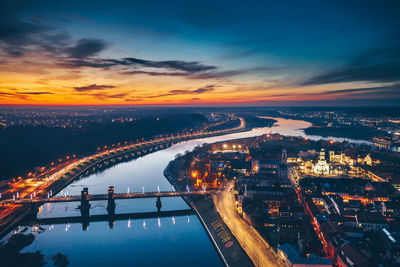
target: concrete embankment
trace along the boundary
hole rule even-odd
[[[225,266],[238,266],[243,267],[250,266],[254,266],[251,260],[242,248],[239,243],[233,235],[216,210],[211,197],[183,197],[186,203],[195,211],[197,216],[201,222],[218,253],[222,261]],[[186,190],[186,185],[179,181],[174,173],[170,168],[172,168],[171,161],[164,171],[164,175],[177,191],[182,191]]]

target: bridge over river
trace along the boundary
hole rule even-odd
[[[10,199],[0,201],[1,204],[36,204],[40,205],[46,203],[71,202],[76,202],[80,201],[84,199],[88,201],[97,201],[113,199],[126,199],[149,198],[173,197],[194,196],[202,196],[210,194],[213,191],[195,191],[183,192],[171,191],[151,192],[137,193],[139,192],[131,193],[116,193],[110,192],[110,190],[108,194],[89,194],[83,190],[81,195],[69,196],[65,196],[42,198],[34,198],[14,199],[16,200]]]
[[[114,187],[110,186],[107,194],[88,194],[88,188],[83,188],[80,196],[68,196],[41,198],[29,198],[9,200],[4,200],[0,203],[15,204],[24,204],[30,206],[31,213],[29,225],[33,223],[42,224],[74,223],[82,223],[83,230],[85,230],[91,221],[109,221],[109,226],[113,227],[115,220],[119,220],[135,218],[152,218],[179,215],[188,215],[193,213],[192,209],[176,211],[161,211],[162,204],[160,198],[165,197],[203,196],[209,195],[212,191],[189,191],[189,187],[186,192],[171,191],[134,193],[114,193]],[[59,218],[47,219],[37,219],[38,207],[45,203],[58,203],[62,202],[80,202],[80,206],[76,207],[80,210],[81,216]],[[116,205],[115,200],[120,199],[142,199],[144,198],[157,198],[156,204],[157,212],[118,214],[115,213]],[[100,201],[103,200],[107,200],[107,214],[103,215],[90,215],[89,213],[91,205],[90,201]]]
[[[31,215],[26,224],[33,225],[44,225],[48,224],[52,225],[56,224],[75,223],[82,223],[82,229],[86,231],[90,222],[109,221],[109,228],[113,228],[116,220],[136,219],[157,218],[175,216],[191,215],[195,212],[191,209],[165,211],[161,211],[162,204],[160,198],[165,197],[204,196],[205,196],[211,193],[212,191],[189,191],[184,192],[172,191],[148,192],[138,193],[114,193],[114,187],[110,186],[107,194],[88,194],[88,188],[83,189],[80,196],[70,196],[52,197],[36,199],[26,199],[4,200],[1,203],[30,205]],[[76,207],[80,210],[81,216],[75,216],[52,218],[37,218],[38,207],[45,203],[59,203],[62,202],[80,202],[80,206]],[[141,198],[157,198],[156,205],[158,211],[150,212],[133,213],[119,214],[115,213],[116,206],[115,199],[137,199]],[[91,205],[90,201],[100,201],[103,200],[107,200],[107,214],[99,215],[90,215],[89,213]]]

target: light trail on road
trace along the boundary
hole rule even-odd
[[[224,221],[247,254],[251,259],[255,266],[281,266],[279,260],[270,250],[269,245],[253,227],[248,225],[237,213],[235,205],[232,197],[231,190],[234,184],[233,181],[226,183],[225,189],[214,194],[213,197],[214,204],[217,208],[217,210]]]

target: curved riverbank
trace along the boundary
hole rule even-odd
[[[337,142],[341,142],[346,141],[351,143],[372,145],[372,142],[366,140],[358,139],[354,139],[342,137],[326,136],[310,134],[305,130],[312,127],[314,125],[310,122],[301,120],[295,120],[278,117],[258,116],[260,118],[269,119],[273,119],[277,121],[271,128],[271,133],[276,133],[287,136],[298,136],[312,140],[328,139]]]
[[[241,124],[237,127],[228,129],[182,135],[180,136],[165,138],[155,140],[113,149],[106,152],[101,152],[74,162],[71,164],[73,167],[68,166],[64,167],[70,170],[57,176],[60,177],[54,177],[49,185],[37,193],[37,198],[44,197],[57,194],[69,185],[85,174],[89,174],[89,171],[100,167],[101,163],[117,158],[122,157],[128,154],[136,158],[170,146],[177,143],[200,138],[208,138],[223,135],[246,131],[246,126],[243,119],[239,118]],[[9,232],[9,230],[19,223],[26,215],[29,215],[32,210],[36,210],[37,207],[31,206],[27,207],[23,206],[17,208],[3,220],[0,226],[0,239]]]
[[[23,250],[27,252],[41,251],[44,255],[53,255],[59,252],[67,255],[72,265],[116,264],[121,265],[129,265],[134,257],[137,264],[143,266],[161,265],[166,262],[176,266],[222,266],[221,261],[210,240],[208,234],[204,229],[201,220],[194,215],[186,217],[117,221],[113,229],[108,229],[108,222],[91,222],[88,231],[83,231],[80,224],[60,225],[38,232],[34,232],[35,241]],[[116,192],[141,192],[143,188],[147,191],[156,191],[158,186],[163,190],[171,190],[171,185],[163,175],[163,171],[170,161],[178,154],[183,154],[204,143],[211,143],[261,135],[280,131],[281,134],[298,136],[297,132],[304,125],[301,121],[291,129],[282,128],[278,118],[280,126],[259,128],[226,135],[203,138],[178,143],[166,148],[141,156],[130,161],[122,162],[106,168],[88,175],[84,171],[83,178],[72,182],[64,191],[76,196],[84,187],[88,187],[90,194],[105,193],[110,185],[115,186]],[[78,203],[43,204],[37,217],[48,218],[79,215]],[[145,200],[117,200],[116,213],[142,212],[155,210],[155,199]],[[163,200],[163,210],[181,209],[187,208],[187,204],[180,197]],[[99,202],[90,208],[90,214],[106,214],[106,203]],[[27,233],[35,230],[30,225],[26,228],[22,227]],[[85,257],[80,256],[82,250],[85,250]]]
[[[211,196],[205,197],[183,197],[184,201],[195,211],[197,216],[201,222],[218,254],[225,266],[239,266],[244,267],[249,266],[253,266],[252,262],[221,217],[216,210]],[[175,173],[180,171],[177,169],[173,170],[173,161],[171,161],[164,170],[164,175],[177,191],[182,191],[186,190],[185,185],[179,182]]]

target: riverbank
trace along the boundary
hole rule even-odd
[[[225,266],[254,266],[252,262],[221,217],[220,216],[215,207],[211,197],[184,197],[185,202],[194,209],[198,217],[201,222]],[[172,160],[164,171],[164,175],[177,191],[186,191],[186,186],[179,178],[179,170],[182,170],[178,159],[174,164]]]
[[[161,139],[114,149],[106,152],[102,152],[83,159],[76,162],[80,163],[75,166],[75,167],[49,182],[46,187],[37,192],[37,197],[48,197],[50,195],[55,195],[73,182],[92,171],[99,168],[99,165],[107,161],[121,157],[121,161],[125,155],[130,155],[135,158],[143,156],[146,154],[165,148],[177,143],[200,138],[212,137],[222,135],[246,131],[244,120],[240,117],[241,125],[235,128],[202,133],[198,133],[189,135],[183,135],[175,137]],[[36,207],[17,207],[5,220],[0,222],[0,238],[1,238],[8,233],[10,229],[17,225],[26,215],[31,213],[31,209]],[[119,161],[117,160],[110,164],[111,165]],[[24,214],[24,216],[20,216],[20,214]]]
[[[374,144],[370,141],[365,140],[357,136],[353,139],[348,137],[339,137],[344,135],[339,131],[335,133],[330,132],[334,128],[328,127],[328,132],[324,132],[325,127],[321,128],[318,126],[313,125],[313,123],[308,120],[300,120],[288,119],[284,116],[280,117],[274,117],[258,116],[259,118],[268,119],[273,119],[277,121],[270,129],[270,133],[277,133],[286,136],[291,136],[307,138],[313,140],[317,141],[323,139],[327,139],[331,140],[335,142],[342,142],[344,141],[356,144],[363,144],[372,145]],[[321,132],[309,132],[314,131],[322,131]],[[321,129],[323,130],[316,130]]]
[[[331,127],[327,126],[327,123],[324,123],[317,119],[308,118],[306,117],[298,118],[290,116],[281,115],[277,116],[278,117],[272,116],[267,118],[280,120],[281,119],[297,121],[301,120],[310,124],[306,127],[298,129],[304,132],[304,134],[312,136],[319,136],[325,138],[340,138],[345,139],[360,140],[368,142],[372,141],[373,137],[377,135],[377,131],[371,128],[363,126],[354,126],[335,124]]]
[[[91,223],[89,231],[83,232],[79,224],[63,224],[39,233],[35,233],[35,242],[23,250],[29,252],[41,251],[45,255],[55,255],[58,251],[67,255],[72,265],[130,265],[133,257],[137,266],[161,266],[167,263],[174,266],[191,266],[195,267],[210,266],[222,266],[222,262],[219,258],[217,251],[198,216],[190,215],[186,217],[166,218],[134,221],[116,221],[115,228],[108,230],[107,223]],[[273,131],[279,131],[283,134],[298,136],[296,129],[304,128],[304,122],[300,121],[297,125],[292,123],[285,128],[284,119],[279,125],[271,128],[260,128],[235,134],[210,138],[201,138],[191,141],[178,143],[172,146],[133,160],[119,161],[117,157],[115,162],[109,160],[109,164],[93,172],[83,174],[84,178],[76,181],[63,190],[71,195],[78,195],[83,187],[88,187],[91,194],[104,194],[109,186],[113,185],[117,192],[142,192],[143,188],[147,191],[157,191],[158,186],[163,190],[171,190],[171,185],[163,174],[164,169],[176,155],[185,153],[205,144],[212,144],[216,142],[230,143],[237,139],[265,135]],[[46,218],[79,215],[76,209],[77,203],[51,204],[43,205],[38,217]],[[148,199],[148,201],[140,200],[131,201],[123,200],[118,205],[119,212],[143,211],[155,211],[155,199]],[[186,203],[180,198],[163,198],[163,210],[187,208]],[[91,206],[91,214],[106,214],[106,204]],[[26,226],[27,231],[31,232],[35,226]],[[249,246],[247,239],[243,247]],[[82,258],[81,250],[85,250],[85,254]],[[99,245],[99,239],[101,239],[103,245]],[[224,219],[224,214],[219,216]]]
[[[376,131],[373,130],[367,127],[354,127],[348,126],[334,127],[318,126],[312,125],[314,126],[304,129],[304,133],[308,135],[316,135],[324,137],[334,137],[354,139],[358,139],[368,141],[372,141],[373,137],[376,135]]]

